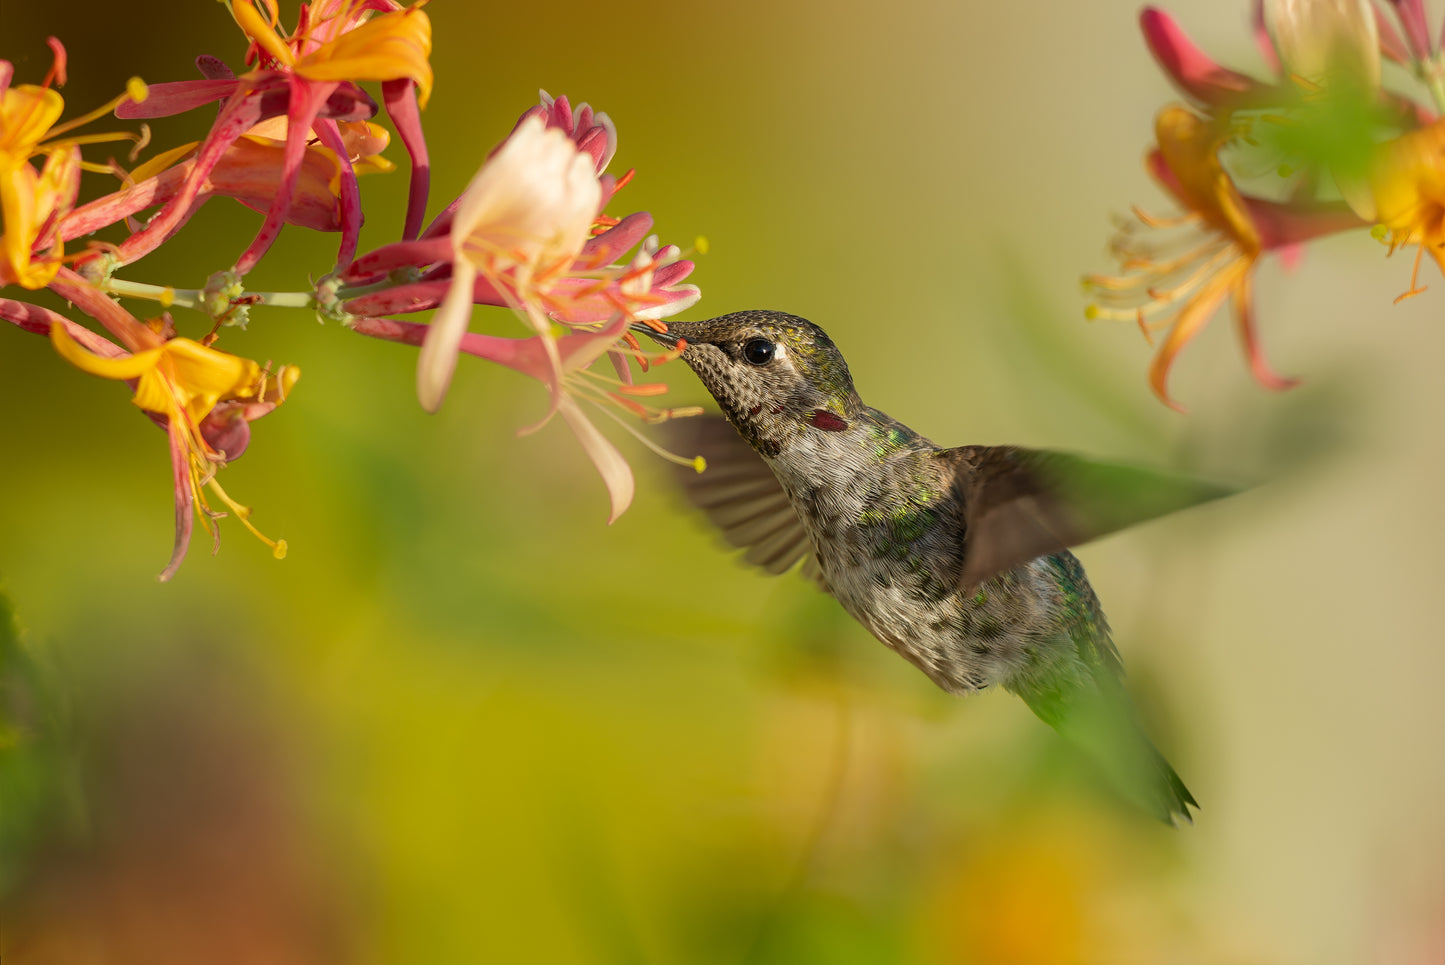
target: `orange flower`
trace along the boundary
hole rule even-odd
[[[1363,193],[1349,192],[1357,210],[1365,219],[1376,221],[1375,235],[1388,244],[1391,254],[1400,246],[1418,245],[1409,289],[1397,298],[1396,302],[1425,291],[1417,282],[1422,256],[1427,252],[1445,272],[1445,118],[1423,128],[1409,132],[1378,146],[1367,176],[1367,188]]]
[[[64,108],[64,100],[49,84],[64,82],[65,64],[64,48],[52,38],[53,66],[42,85],[9,85],[13,70],[9,61],[0,61],[0,231],[0,286],[14,283],[31,290],[43,288],[54,278],[65,255],[59,222],[72,209],[77,198],[82,167],[79,144],[129,138],[129,134],[98,135],[78,138],[61,138],[63,134],[111,110],[118,102],[144,100],[147,88],[137,79],[131,79],[127,93],[96,111],[62,125],[56,125]],[[38,173],[30,160],[38,155],[46,159]]]
[[[216,481],[216,473],[240,453],[250,435],[235,424],[238,419],[248,423],[282,403],[299,377],[299,369],[284,365],[274,375],[254,361],[218,351],[190,339],[173,337],[152,348],[109,359],[83,349],[58,322],[51,327],[51,341],[59,354],[82,371],[104,378],[134,382],[134,403],[164,423],[170,438],[176,503],[176,532],[172,558],[159,579],[170,580],[185,557],[198,508],[203,527],[218,539],[213,521],[227,514],[211,509],[204,491],[209,488],[246,528],[270,547],[278,559],[286,555],[286,542],[268,539],[249,521],[250,509],[233,501]],[[225,438],[234,451],[215,448],[210,440]]]
[[[416,83],[419,105],[425,107],[433,85],[433,74],[429,61],[431,50],[431,25],[421,4],[388,11],[366,20],[374,9],[371,5],[348,0],[329,0],[304,6],[298,28],[290,37],[282,38],[275,28],[279,19],[273,0],[260,0],[267,12],[263,15],[253,0],[235,0],[231,8],[239,26],[276,65],[304,78],[317,81],[379,81],[409,79]]]
[[[1139,224],[1150,229],[1193,228],[1195,233],[1162,245],[1138,234],[1136,225],[1125,225],[1110,246],[1121,264],[1121,275],[1088,275],[1084,282],[1096,300],[1085,313],[1091,318],[1135,319],[1152,345],[1152,332],[1169,330],[1151,365],[1148,379],[1155,394],[1170,407],[1184,411],[1167,391],[1167,376],[1178,353],[1199,333],[1227,297],[1231,300],[1252,373],[1263,386],[1277,390],[1297,384],[1275,374],[1264,360],[1258,340],[1252,298],[1253,274],[1259,258],[1270,251],[1290,248],[1315,237],[1363,224],[1345,205],[1333,203],[1283,204],[1241,195],[1217,156],[1225,135],[1220,126],[1177,105],[1163,110],[1156,120],[1157,147],[1145,161],[1151,174],[1184,207],[1184,215],[1159,219],[1135,208]]]

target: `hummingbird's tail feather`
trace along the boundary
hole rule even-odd
[[[1127,696],[1114,680],[1102,684],[1096,680],[1060,686],[1057,680],[1048,683],[1026,678],[1008,685],[1038,716],[1085,753],[1100,767],[1111,786],[1126,798],[1170,825],[1193,824],[1190,809],[1200,807],[1177,773],[1145,735]]]

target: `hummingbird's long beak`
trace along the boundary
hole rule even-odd
[[[643,322],[635,322],[629,326],[630,330],[636,333],[647,336],[656,341],[668,347],[675,347],[678,341],[678,336],[670,333],[660,332]]]

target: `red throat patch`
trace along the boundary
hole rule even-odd
[[[827,410],[819,409],[813,412],[807,421],[809,425],[820,430],[834,432],[846,430],[849,426],[848,422],[841,417]]]

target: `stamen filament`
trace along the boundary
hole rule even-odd
[[[49,138],[59,137],[72,130],[96,120],[110,113],[121,104],[128,101],[141,102],[145,100],[148,92],[144,83],[137,76],[128,80],[127,91],[98,108],[71,120],[55,126],[46,133]],[[112,136],[105,136],[104,140],[113,140],[136,136],[123,133]],[[75,143],[98,143],[77,138]]]
[[[223,489],[213,476],[206,484],[230,509],[233,516],[237,519],[257,538],[271,548],[275,559],[284,559],[287,554],[287,544],[285,540],[272,540],[259,531],[249,520],[251,509],[235,502]]]
[[[612,412],[604,407],[599,410],[619,425],[651,451],[667,461],[677,465],[689,467],[700,473],[706,469],[706,461],[700,454],[690,459],[671,452],[662,447]],[[668,410],[674,413],[680,414],[682,410]]]

